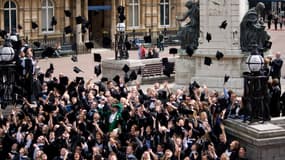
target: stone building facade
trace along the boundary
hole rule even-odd
[[[48,40],[52,39],[55,41],[62,41],[63,37],[68,39],[77,33],[76,42],[80,44],[85,39],[89,39],[88,34],[82,35],[80,25],[76,25],[75,20],[75,16],[82,16],[88,18],[88,12],[87,8],[88,4],[88,0],[0,0],[0,29],[4,30],[10,33],[14,30],[16,30],[20,37],[31,41],[36,40]],[[64,29],[67,26],[71,26],[73,29],[73,33],[64,35]],[[54,26],[51,25],[51,20],[53,16],[56,18],[57,24]],[[65,16],[64,10],[68,10],[72,13],[70,18]],[[32,28],[32,21],[38,25],[38,28]],[[23,29],[18,29],[20,25]]]
[[[184,6],[187,0],[0,0],[0,29],[10,32],[15,28],[21,37],[29,40],[58,39],[62,41],[64,36],[66,40],[70,37],[77,37],[72,41],[78,44],[82,44],[87,41],[92,41],[102,45],[103,39],[110,39],[111,45],[114,43],[114,36],[116,33],[116,26],[118,19],[117,7],[121,5],[125,7],[125,12],[126,18],[125,22],[126,26],[126,32],[132,35],[139,36],[141,37],[147,34],[151,34],[153,39],[155,39],[159,32],[166,32],[166,35],[175,35],[179,27],[179,24],[176,20],[176,16],[180,16],[188,9]],[[90,20],[91,24],[87,32],[83,34],[81,29],[81,25],[76,25],[75,17],[82,16],[87,20]],[[73,29],[73,33],[64,35],[64,27],[69,26],[70,25]],[[54,15],[57,20],[57,25],[51,27],[51,19]],[[70,10],[72,14],[71,17],[66,17],[63,10]],[[34,29],[32,27],[32,22],[38,23],[38,28]],[[18,29],[18,25],[22,26],[21,30]]]
[[[102,0],[97,0],[92,2],[88,5],[100,5],[98,6],[106,5],[111,6],[112,10],[89,11],[89,17],[92,22],[92,27],[90,36],[93,39],[99,39],[96,37],[104,37],[105,33],[114,43],[114,36],[116,33],[116,25],[118,22],[118,16],[117,7],[121,5],[125,7],[125,12],[126,18],[125,23],[126,27],[126,31],[131,39],[137,36],[141,38],[145,35],[151,34],[154,41],[157,37],[159,32],[166,32],[166,35],[175,35],[179,27],[179,24],[176,20],[176,16],[181,16],[188,9],[184,6],[187,0],[110,0],[106,1]],[[106,19],[106,17],[110,17],[110,19]]]

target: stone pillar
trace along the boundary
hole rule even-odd
[[[228,83],[229,86],[233,87],[232,89],[242,95],[243,87],[243,81],[242,74],[244,70],[245,62],[245,55],[241,53],[239,40],[240,34],[240,23],[243,16],[248,9],[246,6],[247,2],[243,0],[200,0],[200,31],[199,46],[191,58],[182,50],[180,50],[181,57],[176,60],[176,85],[189,85],[193,80],[197,81],[201,84],[206,84],[211,89],[222,91],[224,77],[225,73],[231,77]],[[217,51],[224,53],[224,58],[218,61],[215,56]],[[212,60],[212,64],[209,66],[204,64],[204,58],[209,56]],[[228,24],[225,30],[219,27],[223,21],[226,20]],[[206,39],[207,32],[212,35],[212,39],[209,43]]]
[[[146,16],[145,18],[146,12],[146,2],[145,1],[147,0],[141,0],[140,3],[140,14],[138,15],[142,15],[140,18],[140,24],[139,22],[140,28],[145,28],[146,26]]]
[[[248,6],[246,6],[246,2],[243,0],[230,0],[226,1],[222,0],[200,0],[200,28],[201,32],[200,39],[199,51],[205,53],[205,52],[212,53],[216,53],[217,49],[227,54],[240,54],[240,45],[239,41],[240,35],[240,24],[241,20],[244,15],[244,13],[248,10]],[[218,28],[225,19],[228,24],[226,29]],[[208,44],[206,37],[207,32],[211,33],[213,39]]]
[[[76,36],[76,44],[78,45],[82,45],[82,37],[81,28],[81,24],[76,24],[76,34],[75,32]],[[80,16],[81,16],[81,9],[82,5],[81,4],[81,0],[76,0],[75,6],[76,5],[75,17]]]
[[[116,24],[116,13],[117,9],[115,8],[117,8],[116,4],[116,0],[112,0],[111,5],[111,6],[116,9],[112,9],[111,12],[111,19],[110,17],[111,25],[110,36],[112,37],[109,37],[113,40],[112,41],[113,44],[111,45],[116,46],[114,45],[115,41],[116,27],[117,22]]]
[[[84,0],[84,5],[83,3],[84,6],[82,7],[86,8],[84,10],[84,16],[88,22],[88,0]],[[84,35],[84,41],[89,41],[89,29],[86,29],[86,33]]]

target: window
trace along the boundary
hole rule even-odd
[[[51,0],[43,0],[42,3],[42,32],[50,32],[54,31],[54,27],[51,24],[51,20],[54,15],[54,8],[53,4]]]
[[[170,9],[169,4],[169,0],[160,0],[160,24],[161,26],[165,26],[169,25],[169,7]]]
[[[16,22],[17,16],[16,18],[17,13],[16,15],[17,9],[15,3],[9,0],[10,1],[7,1],[4,5],[4,30],[10,33],[11,33],[13,29],[16,29]]]
[[[128,0],[129,4],[128,9],[128,26],[133,27],[138,27],[139,25],[139,0]]]

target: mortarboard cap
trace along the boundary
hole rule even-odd
[[[159,91],[158,89],[158,93],[157,98],[162,101],[167,101],[167,92],[164,90],[160,89]]]
[[[224,79],[224,84],[227,83],[230,77],[229,75],[225,74]]]
[[[56,20],[55,16],[53,16],[51,21],[51,25],[54,26],[57,24],[57,20]]]
[[[76,81],[77,84],[82,83],[84,83],[84,78],[82,77],[76,77],[75,81]]]
[[[52,63],[51,63],[49,67],[46,71],[45,73],[45,77],[47,77],[47,78],[51,76],[51,75],[54,71],[54,67]]]
[[[41,43],[37,41],[32,43],[34,44],[34,47],[35,45],[38,49],[40,47]]]
[[[118,109],[122,108],[120,107],[120,103],[116,103],[118,104],[113,104],[110,106]]]
[[[50,67],[48,67],[52,70],[54,70],[54,67],[52,63],[50,63]]]
[[[219,28],[224,29],[226,29],[227,25],[227,20],[224,20],[219,27]]]
[[[169,54],[177,54],[178,52],[177,48],[170,48],[169,50]]]
[[[204,60],[204,64],[210,66],[212,63],[212,59],[209,57],[205,57]]]
[[[76,19],[76,24],[82,24],[84,20],[82,16],[77,16]]]
[[[78,62],[78,59],[76,55],[72,55],[71,60],[74,62]]]
[[[200,88],[200,86],[198,82],[196,81],[195,81],[192,83],[193,87],[198,88]]]
[[[107,77],[102,77],[101,80],[101,82],[105,82],[109,80],[108,79]]]
[[[97,77],[101,74],[101,65],[99,64],[100,65],[96,65],[94,68],[94,73],[95,73]]]
[[[131,81],[132,81],[137,79],[137,75],[135,71],[133,70],[130,75],[131,76],[129,76]]]
[[[186,48],[186,52],[190,58],[194,53],[194,49],[193,51],[192,47],[188,46]]]
[[[168,63],[164,66],[163,73],[163,74],[167,76],[167,77],[171,77],[169,76],[173,73],[174,69],[174,63]]]
[[[126,74],[130,69],[128,65],[126,64],[125,64],[122,69]]]
[[[120,7],[119,5],[117,9],[118,13],[124,13],[124,7],[120,5]]]
[[[21,30],[23,28],[19,23],[18,25],[18,29]]]
[[[113,81],[117,83],[118,85],[120,82],[120,77],[121,76],[117,75],[113,78]]]
[[[142,72],[140,67],[137,72],[137,75],[141,75],[141,71]]]
[[[71,17],[71,13],[70,10],[64,10],[65,16],[67,17]]]
[[[164,58],[162,58],[162,63],[164,66],[168,64],[168,58],[166,57]]]
[[[56,84],[54,87],[55,89],[56,87],[56,90],[60,93],[58,94],[63,95],[66,90],[66,86],[65,88],[66,85],[59,83],[60,84]]]
[[[32,29],[34,29],[38,28],[38,24],[36,22],[32,22]]]
[[[64,28],[65,35],[66,34],[68,34],[73,32],[73,31],[71,27],[72,26],[68,26]]]
[[[46,70],[45,75],[46,78],[49,78],[53,72],[53,70],[51,70],[50,68]]]
[[[75,73],[83,72],[81,69],[76,66],[75,67],[74,65],[73,70]]]
[[[68,85],[68,77],[67,76],[63,76],[59,78],[59,83],[65,86]]]
[[[94,47],[94,43],[92,42],[86,42],[85,45],[87,49],[95,48]]]
[[[206,37],[206,39],[209,43],[212,39],[212,35],[211,34],[207,32]]]
[[[101,62],[101,54],[97,53],[94,53],[94,61],[97,62]]]
[[[224,56],[224,54],[222,52],[218,51],[217,50],[216,55],[217,60],[219,60],[223,58]]]

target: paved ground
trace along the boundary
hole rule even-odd
[[[56,77],[59,73],[63,73],[69,77],[73,77],[80,76],[84,77],[86,79],[92,78],[95,80],[99,80],[97,79],[102,77],[101,76],[97,77],[95,76],[94,71],[94,66],[99,63],[98,62],[94,62],[93,55],[91,54],[81,54],[83,55],[78,55],[78,62],[75,62],[71,61],[71,56],[64,57],[58,58],[52,58],[40,59],[39,61],[39,65],[41,69],[43,72],[49,67],[50,63],[54,63],[55,70],[54,74]],[[100,53],[102,57],[102,59],[114,59],[114,51],[110,49],[98,48],[100,49],[95,49],[96,53]],[[164,51],[160,52],[160,56],[161,58],[166,57],[172,57],[173,55],[168,54],[168,52],[170,47],[166,47]],[[137,50],[131,50],[130,52],[129,50],[130,59],[138,59],[138,55]],[[85,72],[83,72],[76,74],[73,70],[73,66],[78,66],[78,67]],[[178,49],[178,46],[171,46],[173,47],[177,47]]]
[[[98,62],[95,63],[93,60],[93,55],[89,54],[85,54],[81,55],[78,55],[78,62],[72,62],[71,60],[71,56],[58,58],[51,58],[43,59],[39,60],[39,66],[41,67],[42,71],[44,71],[48,68],[50,63],[53,63],[55,68],[55,72],[54,74],[55,76],[59,74],[59,73],[63,73],[70,77],[82,76],[86,79],[93,78],[95,82],[96,81],[102,77],[96,77],[94,73],[94,67]],[[271,36],[271,39],[273,43],[272,47],[271,52],[274,56],[275,51],[281,51],[282,53],[282,57],[285,63],[285,49],[284,45],[285,35],[285,30],[280,30],[276,31],[274,30],[270,30],[269,32]],[[103,59],[114,59],[114,51],[109,49],[99,48],[94,50],[98,53],[100,53]],[[171,47],[167,47],[163,52],[160,52],[160,57],[170,57],[173,55],[168,54],[169,48]],[[138,59],[137,50],[132,50],[128,53],[130,54],[130,59]],[[73,66],[77,66],[85,72],[77,74],[72,70]],[[282,74],[285,78],[285,64],[283,68]],[[179,48],[179,46],[172,46],[175,47]]]

